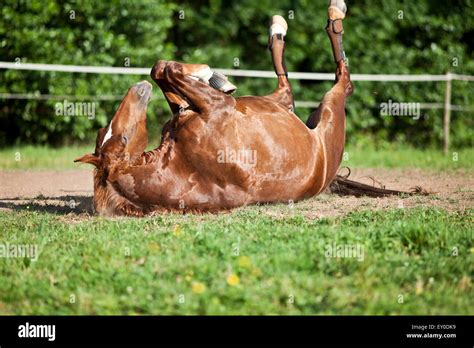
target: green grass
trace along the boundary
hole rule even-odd
[[[36,262],[18,258],[0,258],[0,314],[311,314],[474,314],[474,299],[471,281],[474,261],[472,227],[473,213],[450,213],[432,208],[425,209],[353,212],[344,217],[315,220],[309,220],[297,214],[277,219],[262,213],[263,207],[254,206],[219,215],[170,215],[141,219],[109,219],[94,217],[79,220],[73,217],[26,211],[14,213],[0,213],[1,234],[0,243],[39,245],[40,255]],[[333,245],[359,245],[364,247],[364,259],[326,257],[326,246]]]
[[[346,154],[341,165],[345,166],[361,168],[365,167],[406,168],[414,167],[418,168],[440,170],[448,170],[462,168],[474,169],[474,153],[473,149],[454,150],[448,155],[444,155],[440,149],[415,149],[406,145],[399,145],[395,144],[381,148],[376,148],[372,146],[364,147],[349,147],[345,149]],[[81,146],[60,148],[56,149],[45,147],[22,146],[0,150],[0,169],[22,169],[26,170],[35,169],[85,169],[89,167],[73,163],[74,159],[94,150],[94,144],[89,146]]]
[[[449,212],[433,208],[401,209],[378,211],[357,211],[341,217],[309,220],[297,209],[290,213],[286,206],[246,207],[227,214],[211,215],[164,215],[152,218],[138,219],[131,218],[109,219],[84,215],[64,215],[35,211],[34,208],[0,213],[0,248],[6,244],[37,244],[40,250],[39,261],[33,262],[26,258],[0,258],[0,314],[324,314],[474,314],[473,269],[473,212]],[[390,145],[377,150],[373,147],[348,147],[343,165],[354,167],[414,168],[439,170],[472,169],[474,165],[473,150],[457,151],[457,161],[435,149],[418,150],[405,146]],[[57,149],[21,146],[0,150],[0,169],[91,169],[72,163],[73,159],[91,151],[93,146],[70,147]],[[325,254],[328,245],[346,245],[364,247],[363,262],[353,258],[328,258]],[[269,209],[276,212],[277,218],[268,215]],[[20,161],[15,160],[16,152],[20,153]]]
[[[5,169],[11,170],[14,169],[24,170],[37,169],[54,169],[56,170],[86,168],[91,169],[85,166],[81,166],[73,162],[73,160],[87,153],[93,152],[95,146],[91,144],[90,146],[80,146],[56,148],[33,146],[22,146],[0,149],[0,170]]]
[[[404,145],[392,144],[383,148],[367,147],[349,147],[345,149],[345,154],[343,158],[342,166],[356,167],[381,168],[414,168],[438,170],[449,170],[462,168],[469,169],[474,169],[474,151],[471,149],[452,150],[449,154],[445,155],[442,150],[433,148],[421,149],[417,149]]]

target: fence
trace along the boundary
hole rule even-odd
[[[430,75],[426,74],[414,75],[378,74],[351,74],[351,80],[356,81],[402,82],[425,82],[429,81],[442,82],[446,83],[444,99],[444,103],[424,103],[420,104],[420,108],[425,109],[444,109],[444,117],[443,121],[444,133],[444,150],[446,154],[449,150],[449,143],[451,111],[458,111],[473,110],[469,107],[454,105],[451,104],[452,80],[470,81],[474,81],[474,76],[448,73],[441,75]],[[149,75],[151,68],[109,67],[68,65],[43,64],[14,62],[0,62],[0,69],[43,71],[79,73],[112,74],[143,75]],[[273,71],[251,70],[225,69],[213,69],[227,76],[259,78],[275,78],[275,74]],[[289,79],[308,80],[316,80],[334,81],[334,74],[330,73],[319,73],[289,72]],[[0,99],[64,99],[69,96],[18,94],[0,93]],[[310,101],[295,101],[296,107],[316,107],[320,104]],[[86,96],[101,100],[119,100],[123,96],[106,95],[108,96]]]

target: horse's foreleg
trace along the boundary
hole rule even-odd
[[[229,82],[226,76],[216,72],[212,70],[208,65],[204,64],[194,64],[178,63],[181,65],[183,74],[208,85],[218,90],[227,94],[232,93],[238,88],[230,82]],[[159,60],[152,69],[151,76],[158,84],[158,81],[163,79],[164,75],[164,70],[168,62],[161,60]]]
[[[227,94],[232,94],[237,88],[236,86],[229,82],[226,76],[222,74],[216,72],[212,70],[208,65],[202,64],[182,64],[183,68],[183,73],[212,87],[218,90]]]
[[[285,43],[284,38],[287,31],[287,24],[283,17],[279,16],[273,16],[269,36],[269,48],[271,52],[272,60],[275,72],[278,78],[278,85],[275,91],[270,95],[268,97],[286,106],[289,110],[294,111],[294,102],[290,83],[288,79],[288,74],[284,58]]]
[[[176,98],[181,100],[187,108],[190,104],[202,114],[206,114],[210,111],[212,107],[226,103],[234,99],[221,91],[207,84],[204,80],[209,74],[210,69],[207,65],[195,64],[184,64],[171,61],[169,62],[160,61],[153,67],[151,75],[158,85],[162,84],[166,86],[163,90],[167,90]]]

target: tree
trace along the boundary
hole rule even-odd
[[[287,65],[290,71],[333,72],[334,66],[329,42],[325,30],[327,1],[300,0],[186,1],[91,2],[17,1],[8,0],[1,9],[0,32],[1,60],[46,63],[113,66],[125,66],[128,57],[130,66],[151,66],[158,58],[205,64],[218,68],[257,69],[271,70],[271,61],[267,48],[267,27],[272,14],[282,14],[289,23],[287,42]],[[349,12],[344,23],[345,30],[344,43],[352,73],[442,74],[449,72],[474,75],[474,24],[472,0],[435,1],[431,0],[409,1],[391,0],[377,1],[348,1]],[[403,140],[418,146],[440,144],[442,135],[442,110],[423,110],[420,120],[407,117],[385,117],[380,114],[380,104],[389,100],[403,102],[442,103],[445,83],[391,83],[355,82],[355,93],[349,98],[347,106],[347,137],[349,142],[358,142],[367,137],[380,141]],[[16,142],[56,143],[75,140],[92,140],[99,126],[103,126],[115,111],[119,101],[100,101],[99,116],[92,121],[85,118],[59,118],[54,115],[54,104],[58,101],[0,100],[0,145]],[[123,95],[131,84],[144,77],[76,74],[22,71],[0,71],[2,92],[65,95]],[[453,146],[472,146],[473,112],[453,112]],[[331,86],[331,82],[292,81],[296,100],[319,101]],[[233,82],[239,87],[236,95],[263,95],[271,92],[277,80],[266,79],[234,78]],[[474,83],[455,81],[453,85],[453,104],[473,105]],[[157,115],[161,124],[169,116],[168,107],[162,102],[153,100],[149,116]],[[304,121],[312,110],[299,108],[295,111]]]

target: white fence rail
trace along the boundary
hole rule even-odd
[[[451,111],[471,111],[472,109],[468,107],[451,104],[451,89],[453,80],[468,81],[474,81],[474,76],[456,74],[448,72],[442,75],[430,75],[426,74],[414,75],[386,74],[351,74],[351,80],[358,81],[399,82],[425,82],[430,81],[446,83],[445,96],[444,103],[424,103],[420,104],[420,108],[427,109],[444,109],[444,151],[448,153],[449,147],[450,121]],[[149,75],[151,68],[114,67],[88,66],[68,65],[27,63],[17,62],[0,62],[0,69],[42,71],[78,73],[111,74],[142,75]],[[224,74],[228,76],[260,78],[275,78],[275,74],[273,71],[251,70],[229,69],[213,69],[216,71]],[[334,73],[321,73],[289,72],[289,79],[305,80],[334,81]],[[0,99],[78,99],[78,96],[62,96],[27,94],[20,94],[0,93]],[[108,95],[106,96],[82,96],[82,98],[91,97],[90,99],[103,100],[119,100],[123,96],[115,95]],[[306,107],[310,108],[317,107],[319,103],[311,101],[295,101],[296,107]]]
[[[4,62],[0,62],[0,69],[24,70],[81,73],[110,74],[142,75],[149,75],[151,68],[112,67],[88,66],[47,64]],[[439,81],[455,80],[474,81],[474,76],[448,73],[441,75],[434,75],[422,74],[418,75],[382,74],[351,74],[351,80],[355,81],[404,82]],[[275,78],[275,74],[273,71],[253,70],[227,69],[212,69],[228,76],[243,77]],[[296,72],[289,72],[289,78],[301,80],[321,80],[334,81],[334,73],[318,73]]]

